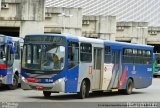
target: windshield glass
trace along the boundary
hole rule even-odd
[[[155,57],[156,67],[160,67],[160,54],[155,54]]]
[[[5,63],[6,59],[5,54],[6,56],[5,51],[5,45],[0,45],[0,63]]]
[[[55,71],[62,70],[64,67],[65,50],[65,47],[61,45],[55,44],[25,44],[24,47],[23,51],[22,66],[24,68],[35,70],[48,71]]]

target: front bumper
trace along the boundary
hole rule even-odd
[[[154,72],[153,75],[156,76],[160,75],[160,72]]]
[[[11,74],[8,74],[5,76],[0,75],[0,84],[12,84],[13,82],[13,77],[15,77]]]
[[[27,82],[23,76],[21,79],[21,88],[24,90],[39,90],[44,91],[59,92],[65,92],[65,78],[63,78],[59,79],[52,83],[35,83]],[[42,87],[43,88],[38,88],[38,87]]]
[[[7,78],[0,76],[0,84],[5,84],[5,79]]]

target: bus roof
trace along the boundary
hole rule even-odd
[[[120,46],[126,47],[139,48],[146,48],[153,49],[154,47],[155,46],[145,45],[133,43],[119,42],[115,42],[107,40],[104,40],[104,42],[107,46],[107,43],[109,45],[113,45],[121,47]]]
[[[65,39],[79,40],[81,42],[97,43],[104,43],[106,45],[114,45],[120,47],[122,46],[125,47],[140,48],[147,48],[152,49],[155,47],[148,45],[144,45],[131,43],[119,42],[113,41],[102,39],[96,39],[92,38],[82,37],[75,36],[68,34],[31,34],[26,36],[59,36],[67,38]]]
[[[24,42],[23,39],[24,38],[18,37],[12,37],[12,41],[15,41]]]
[[[7,43],[12,42],[12,38],[10,36],[0,35],[0,43]]]

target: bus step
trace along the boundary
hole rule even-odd
[[[118,92],[118,89],[112,89],[112,92]]]

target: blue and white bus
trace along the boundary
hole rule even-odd
[[[153,46],[126,43],[118,42],[113,42],[105,40],[99,39],[93,39],[89,38],[72,36],[68,35],[60,34],[38,34],[34,35],[27,35],[24,40],[24,44],[22,60],[22,65],[21,72],[22,78],[21,85],[22,89],[27,90],[42,90],[45,97],[49,97],[53,93],[57,92],[72,93],[78,93],[80,98],[84,98],[88,96],[90,92],[99,91],[115,91],[122,90],[127,94],[131,94],[133,88],[139,89],[149,87],[152,83],[152,75],[153,53]]]
[[[11,89],[16,89],[18,87],[18,83],[20,83],[20,73],[21,57],[21,47],[23,43],[23,39],[16,37],[7,36],[1,35],[0,38],[0,86],[5,85],[9,85],[7,86]]]
[[[154,66],[153,76],[156,77],[160,76],[160,53],[154,53],[155,58],[154,59],[154,63],[153,68]]]

